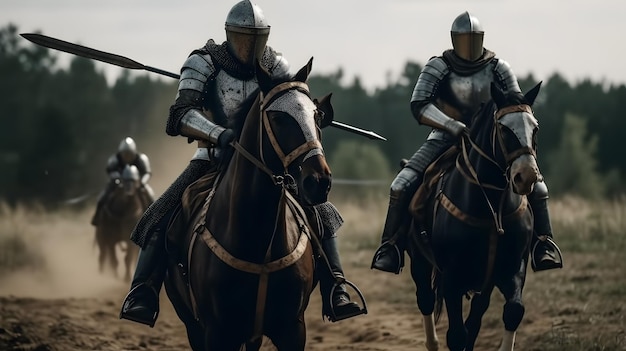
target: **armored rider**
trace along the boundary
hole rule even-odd
[[[154,193],[148,182],[151,177],[151,171],[150,162],[148,156],[137,151],[137,147],[135,141],[130,137],[126,137],[120,142],[117,152],[109,157],[107,164],[106,171],[109,177],[109,182],[98,198],[96,211],[92,219],[91,224],[95,226],[99,225],[101,220],[101,210],[102,206],[106,201],[121,178],[122,172],[125,166],[130,165],[136,166],[139,172],[142,186],[141,197],[146,207],[154,201]]]
[[[403,250],[400,238],[405,234],[404,223],[407,217],[410,200],[421,183],[426,168],[447,149],[456,143],[458,138],[470,123],[471,116],[490,98],[490,86],[492,82],[504,91],[520,91],[517,79],[507,62],[495,56],[494,52],[483,48],[484,31],[478,19],[466,11],[452,22],[451,35],[453,49],[446,50],[441,56],[431,58],[420,73],[412,95],[410,106],[413,115],[420,123],[434,128],[427,139],[409,160],[393,181],[390,188],[389,205],[380,246],[375,253],[371,268],[398,274],[403,266]],[[548,209],[548,188],[542,180],[535,184],[533,192],[527,196],[534,214],[534,236],[532,245],[531,264],[535,271],[547,270],[562,267],[562,258],[559,250],[552,238],[553,236]]]
[[[164,247],[165,228],[185,189],[193,182],[210,171],[214,171],[223,153],[229,152],[231,142],[235,137],[233,131],[223,127],[242,102],[259,88],[255,72],[255,63],[258,59],[263,68],[274,77],[290,78],[288,61],[266,44],[271,30],[261,9],[249,0],[243,0],[234,5],[228,14],[225,23],[226,41],[218,45],[211,39],[201,48],[193,51],[182,66],[177,96],[171,108],[166,128],[167,134],[173,136],[180,135],[198,141],[198,149],[185,170],[153,205],[149,207],[130,237],[141,247],[140,254],[130,291],[124,301],[120,317],[151,326],[155,323],[159,311],[158,298],[166,268],[166,253]],[[325,232],[322,246],[334,272],[343,275],[336,243],[335,231],[341,224],[341,217],[332,204],[326,203],[315,207],[323,219]],[[332,304],[337,319],[352,315],[361,308],[351,300],[343,283],[333,291]],[[336,279],[329,273],[320,275],[320,289],[323,296],[329,296]],[[323,313],[330,318],[330,306],[323,306]]]

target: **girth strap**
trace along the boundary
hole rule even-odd
[[[454,204],[444,193],[440,193],[438,203],[452,215],[459,220],[471,226],[478,227],[488,227],[493,225],[494,221],[491,219],[483,218],[479,218],[468,214],[463,211]],[[519,215],[525,211],[527,207],[528,203],[526,195],[524,196],[517,209],[510,213],[502,217],[505,218],[511,218]]]

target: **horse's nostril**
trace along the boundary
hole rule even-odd
[[[513,179],[514,183],[519,184],[521,183],[523,179],[521,173],[517,173],[514,177]]]
[[[324,192],[324,193],[329,191],[331,182],[330,183],[330,178],[326,177],[319,177],[311,175],[306,177],[303,181],[303,185],[306,191],[313,193],[320,192]]]

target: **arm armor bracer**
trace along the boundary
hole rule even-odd
[[[449,67],[441,57],[435,57],[428,61],[422,70],[415,85],[411,100],[411,110],[413,115],[420,124],[427,124],[422,119],[422,111],[425,106],[434,100],[438,91],[440,83],[449,73]]]
[[[218,71],[213,63],[209,54],[193,54],[188,57],[181,69],[178,91],[175,102],[170,108],[170,114],[167,122],[166,131],[168,135],[175,136],[183,134],[181,127],[181,120],[190,110],[195,109],[200,113],[206,104],[205,100],[206,96],[207,86],[214,78]]]
[[[225,129],[225,128],[210,121],[206,115],[196,109],[189,109],[183,116],[180,121],[180,134],[193,139],[202,140],[206,140],[213,144],[217,144],[219,137]]]
[[[449,130],[449,125],[456,121],[444,113],[437,106],[432,103],[436,96],[441,82],[450,72],[449,68],[445,61],[440,57],[435,57],[428,61],[420,74],[412,95],[411,104],[412,113],[419,123],[440,129]]]

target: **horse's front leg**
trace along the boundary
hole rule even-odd
[[[465,326],[468,332],[466,351],[473,351],[476,340],[482,324],[482,317],[489,307],[490,299],[493,289],[493,284],[490,284],[486,289],[479,294],[475,294],[472,298],[470,312],[465,322]]]
[[[292,323],[287,323],[279,330],[273,330],[270,337],[273,343],[279,351],[301,351],[305,350],[306,338],[306,328],[304,318],[304,313],[297,320]]]
[[[463,301],[463,293],[458,285],[451,276],[450,272],[443,272],[443,289],[444,299],[449,321],[449,328],[446,337],[447,344],[450,351],[464,351],[467,344],[467,336],[468,334],[464,324],[462,307]]]
[[[418,307],[423,316],[423,323],[426,338],[425,345],[428,351],[438,351],[439,347],[439,342],[436,331],[434,311],[435,301],[435,295],[432,282],[433,267],[428,260],[424,258],[420,251],[416,246],[416,242],[409,245],[409,250],[411,269],[411,275],[416,287],[416,295]]]
[[[527,259],[522,259],[518,272],[509,279],[504,280],[497,285],[505,299],[503,315],[503,320],[505,329],[501,344],[499,351],[513,351],[514,347],[516,331],[522,320],[525,312],[525,308],[522,301],[522,293],[525,281],[526,273]]]

